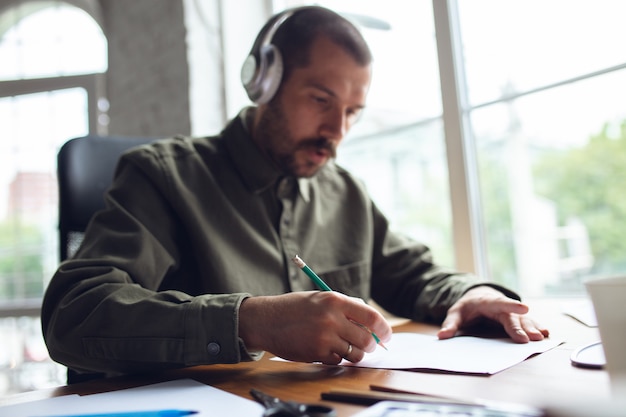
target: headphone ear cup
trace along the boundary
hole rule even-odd
[[[253,54],[248,56],[243,65],[241,72],[241,79],[248,96],[255,104],[263,104],[269,102],[275,94],[279,87],[281,82],[283,71],[283,66],[282,57],[279,50],[273,44],[269,44],[261,47],[259,51],[259,59],[257,60]]]
[[[258,78],[257,60],[255,56],[251,53],[245,60],[242,66],[240,76],[243,86],[250,99],[254,101],[252,97],[253,95],[255,82]]]

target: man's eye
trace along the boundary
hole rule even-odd
[[[329,102],[327,98],[319,96],[313,96],[312,98],[316,103],[325,105]]]
[[[348,119],[352,122],[358,120],[362,112],[362,109],[349,109],[346,114]]]

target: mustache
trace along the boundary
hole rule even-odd
[[[324,137],[308,139],[299,143],[297,147],[301,149],[308,148],[312,148],[321,151],[327,151],[333,159],[336,157],[337,147],[336,143]]]

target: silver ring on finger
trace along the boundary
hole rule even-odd
[[[353,351],[353,347],[351,343],[348,343],[348,345],[347,349],[345,353],[342,357],[347,360],[349,360],[348,357],[352,352]]]

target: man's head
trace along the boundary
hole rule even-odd
[[[242,68],[241,78],[249,98],[257,104],[263,104],[267,102],[273,97],[284,78],[288,77],[294,67],[302,67],[308,64],[309,52],[313,42],[320,34],[324,34],[336,44],[341,46],[347,52],[358,62],[365,66],[371,63],[371,53],[365,41],[356,27],[340,15],[328,9],[317,6],[305,6],[286,10],[276,14],[268,20],[260,31]]]
[[[259,103],[252,131],[255,142],[285,174],[301,177],[313,176],[335,153],[336,147],[356,120],[365,103],[371,75],[371,55],[366,43],[358,30],[348,21],[330,10],[318,7],[295,8],[285,19],[285,14],[280,14],[271,19],[261,32],[251,54],[262,44],[268,45],[268,30],[271,37],[271,42],[282,62],[282,70],[275,94]],[[277,30],[274,23],[280,21]]]

